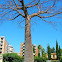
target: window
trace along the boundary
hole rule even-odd
[[[3,49],[1,48],[0,48],[1,51]]]
[[[0,54],[2,53],[1,51]]]
[[[53,58],[55,58],[55,55],[53,55]]]
[[[24,56],[24,55],[23,54],[23,56]]]
[[[3,40],[3,38],[0,39]]]
[[[12,51],[11,51],[9,52],[14,52]]]
[[[25,50],[24,48],[23,50]]]
[[[1,44],[1,46],[2,46],[2,45]]]
[[[23,51],[23,53],[24,53],[24,52]]]
[[[3,43],[3,41],[0,42]]]

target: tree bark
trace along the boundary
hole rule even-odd
[[[25,28],[25,44],[24,57],[24,62],[34,62],[33,51],[31,39],[31,30],[30,21],[30,17],[28,16],[26,17]]]

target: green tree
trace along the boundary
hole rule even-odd
[[[55,48],[54,47],[51,49],[51,53],[55,53]]]
[[[61,57],[62,55],[62,48],[61,50]]]
[[[46,19],[46,18],[50,18],[62,13],[61,9],[62,9],[60,4],[60,8],[59,5],[56,5],[59,3],[57,2],[61,0],[0,0],[0,11],[1,19],[3,19],[5,22],[5,19],[12,20],[16,21],[15,20],[17,17],[18,20],[17,21],[21,20],[20,21],[20,25],[24,20],[25,22],[25,47],[24,58],[24,62],[34,62],[33,52],[31,38],[31,22],[32,18],[36,17],[37,18],[38,17],[39,18],[43,21],[51,24],[55,24],[56,20],[55,23],[52,19],[52,21]],[[0,20],[1,21],[3,20]]]
[[[38,57],[40,57],[40,54],[42,47],[41,45],[38,45]]]
[[[62,55],[60,58],[60,62],[62,62]]]
[[[35,53],[35,45],[33,45],[33,53]]]
[[[45,49],[43,47],[42,49],[42,57],[43,57],[45,53]]]
[[[59,45],[58,56],[59,61],[60,59],[61,53],[61,49]]]
[[[23,60],[23,58],[22,58],[18,55],[15,53],[5,53],[7,54],[3,54],[3,62],[22,62]]]
[[[57,60],[58,58],[58,43],[56,39],[56,48]]]
[[[47,47],[48,58],[50,61],[51,57],[51,49],[49,45]]]

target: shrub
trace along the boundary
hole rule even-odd
[[[62,56],[60,56],[60,62],[62,62]]]
[[[3,54],[3,62],[23,62],[23,57],[21,57],[15,53],[5,53],[7,54]]]
[[[34,57],[34,62],[46,62],[47,58],[45,57]]]

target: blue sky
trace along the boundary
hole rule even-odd
[[[42,23],[40,20],[37,24],[33,24],[31,28],[32,42],[32,43],[37,45],[38,47],[39,44],[42,45],[43,48],[45,48],[45,51],[48,45],[48,43],[51,47],[52,49],[53,45],[55,48],[56,44],[56,39],[58,42],[58,43],[61,47],[62,49],[62,31],[61,30],[57,30],[51,25],[44,22]],[[6,39],[8,43],[14,47],[15,51],[16,52],[20,52],[20,44],[24,42],[25,34],[24,28],[19,28],[21,27],[17,25],[19,24],[13,22],[7,21],[5,23],[4,21],[1,25],[0,23],[0,36],[5,36]],[[57,29],[58,29],[58,28],[57,27]],[[61,27],[61,29],[62,29],[62,28]]]
[[[58,43],[62,49],[62,27],[61,29],[62,25],[62,19],[60,18],[50,18],[45,20],[52,21],[61,21],[61,23],[56,25],[52,25],[48,23],[45,22],[39,18],[35,17],[36,18],[32,18],[31,21],[32,21],[31,24],[31,33],[32,37],[31,35],[32,39],[32,43],[38,45],[36,46],[41,45],[42,45],[43,48],[45,48],[45,51],[48,45],[49,44],[52,49],[53,45],[56,49],[56,41],[57,39]],[[2,23],[0,23],[0,36],[4,36],[9,44],[13,46],[15,50],[15,52],[20,52],[20,44],[24,42],[25,36],[25,28],[24,27],[22,28],[17,24],[19,23],[15,21],[19,21],[24,19],[20,17],[18,18],[13,21],[4,20],[4,22]],[[25,23],[20,24],[23,26]],[[32,9],[29,13],[31,14]],[[33,22],[34,20],[36,23],[36,24]],[[60,16],[62,16],[61,14]]]

